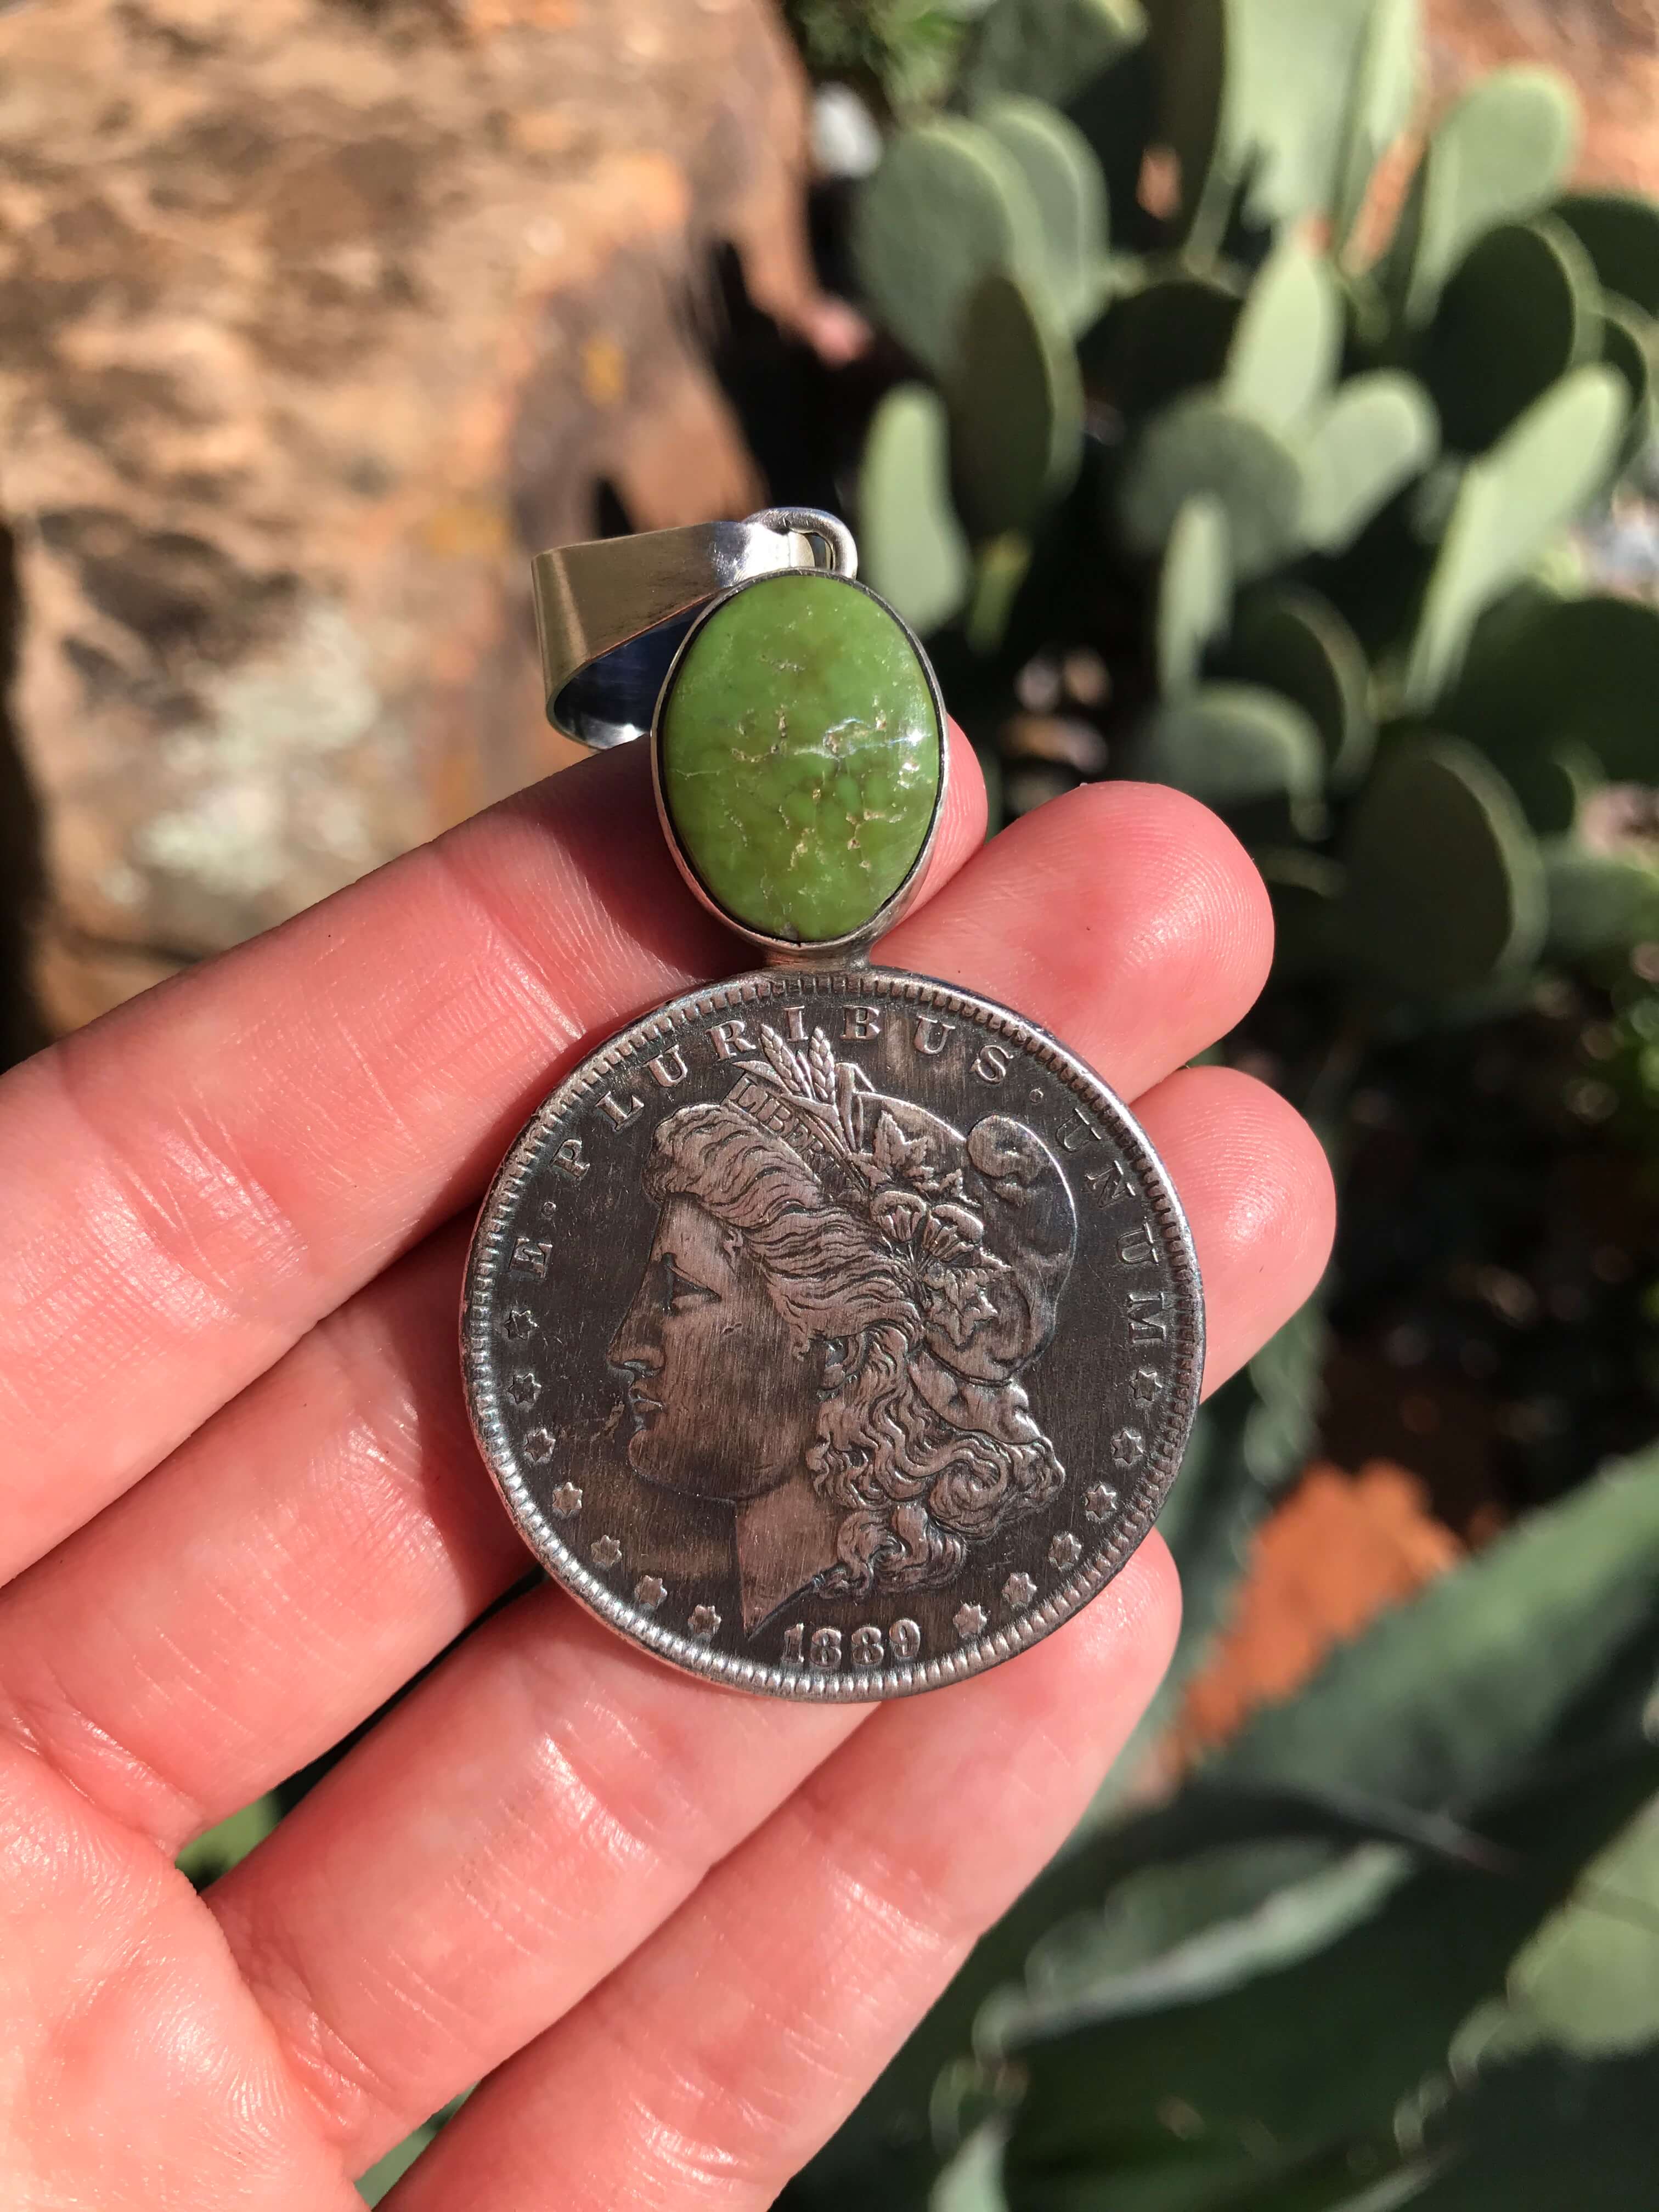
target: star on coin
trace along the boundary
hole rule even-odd
[[[666,1596],[666,1586],[660,1578],[653,1575],[647,1575],[636,1583],[633,1593],[634,1601],[643,1611],[654,1611],[661,1605]]]
[[[574,1516],[580,1510],[583,1501],[583,1492],[578,1485],[567,1481],[554,1491],[549,1501],[552,1511],[558,1516],[568,1518]]]
[[[556,1446],[556,1440],[551,1432],[544,1427],[527,1431],[524,1440],[525,1455],[536,1464],[545,1464],[554,1455]]]
[[[953,1623],[960,1638],[965,1642],[972,1639],[982,1632],[987,1626],[988,1617],[983,1608],[977,1605],[965,1602],[957,1611],[953,1617]]]
[[[1085,1495],[1085,1511],[1091,1519],[1098,1522],[1106,1519],[1119,1505],[1119,1495],[1116,1490],[1103,1481],[1092,1486]]]
[[[541,1393],[541,1383],[538,1376],[530,1370],[520,1370],[514,1374],[504,1387],[504,1395],[516,1410],[526,1413],[532,1408]]]
[[[623,1556],[622,1546],[613,1535],[606,1534],[601,1536],[592,1543],[590,1555],[595,1565],[603,1569],[611,1568],[619,1564]]]
[[[1048,1556],[1052,1565],[1062,1571],[1073,1566],[1080,1556],[1082,1548],[1079,1540],[1071,1534],[1062,1534],[1055,1536],[1049,1548]]]
[[[533,1315],[526,1308],[515,1306],[508,1309],[502,1317],[500,1325],[501,1334],[510,1342],[518,1343],[525,1340],[536,1333],[538,1325]]]
[[[1036,1594],[1036,1584],[1030,1576],[1023,1572],[1017,1572],[1010,1575],[1003,1585],[1002,1595],[1008,1605],[1021,1609],[1029,1605]]]
[[[711,1639],[719,1630],[720,1624],[720,1615],[714,1607],[706,1605],[699,1605],[691,1611],[687,1626],[692,1637],[705,1640]]]

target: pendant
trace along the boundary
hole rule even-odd
[[[1100,1591],[1148,1531],[1182,1459],[1197,1402],[1204,1340],[1201,1291],[1188,1229],[1166,1174],[1128,1110],[1084,1063],[1018,1013],[931,979],[869,964],[871,942],[902,914],[922,875],[943,807],[949,750],[933,670],[908,625],[863,583],[845,526],[813,510],[769,510],[755,517],[543,553],[533,569],[550,720],[594,746],[649,736],[659,823],[688,884],[765,963],[672,1000],[614,1036],[556,1087],[514,1145],[483,1203],[466,1270],[461,1334],[467,1400],[482,1455],[526,1544],[572,1595],[655,1656],[722,1684],[797,1698],[873,1699],[937,1687],[1017,1655]]]

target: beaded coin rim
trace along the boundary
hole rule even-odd
[[[683,994],[635,1022],[586,1059],[549,1095],[510,1149],[485,1196],[468,1257],[461,1310],[462,1365],[468,1408],[477,1443],[506,1508],[531,1549],[555,1578],[591,1611],[658,1659],[729,1687],[810,1702],[871,1702],[925,1692],[978,1674],[1040,1641],[1097,1595],[1120,1571],[1148,1533],[1180,1466],[1197,1407],[1206,1334],[1200,1279],[1188,1225],[1167,1172],[1132,1114],[1094,1072],[1040,1026],[994,1001],[933,979],[889,969],[848,968],[802,971],[774,967]],[[890,1000],[957,1013],[1013,1043],[1085,1099],[1132,1164],[1173,1278],[1170,1387],[1155,1443],[1129,1486],[1129,1498],[1108,1543],[1085,1556],[1058,1587],[1016,1620],[935,1656],[878,1668],[788,1667],[718,1650],[652,1619],[592,1572],[538,1504],[520,1465],[503,1411],[495,1332],[495,1301],[511,1258],[510,1225],[526,1184],[544,1160],[547,1141],[573,1109],[606,1086],[614,1071],[643,1046],[659,1046],[693,1023],[798,994]]]

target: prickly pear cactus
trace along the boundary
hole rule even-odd
[[[1548,958],[1580,959],[1650,931],[1659,879],[1650,847],[1607,850],[1586,830],[1603,784],[1659,783],[1659,608],[1587,589],[1563,545],[1651,445],[1659,358],[1659,209],[1637,196],[1568,189],[1579,125],[1571,88],[1539,69],[1500,70],[1462,94],[1426,134],[1391,234],[1377,239],[1372,181],[1419,102],[1415,0],[978,0],[956,6],[955,76],[927,111],[897,123],[852,213],[851,250],[866,305],[921,374],[884,399],[872,423],[856,496],[879,585],[931,633],[955,708],[988,758],[1006,732],[1029,754],[1033,703],[1095,726],[1113,771],[1172,781],[1224,810],[1257,853],[1279,908],[1284,972],[1330,976],[1363,1002],[1478,1012]],[[1017,801],[1065,782],[1064,763],[1008,779]],[[1066,696],[1064,671],[1105,665],[1093,697]]]

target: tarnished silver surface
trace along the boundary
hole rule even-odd
[[[648,730],[661,684],[691,617],[709,599],[737,584],[786,569],[822,568],[848,577],[856,574],[856,547],[840,520],[815,509],[769,508],[738,521],[725,520],[568,545],[541,552],[532,562],[532,589],[548,719],[560,732],[598,750],[638,738]]]
[[[1103,1586],[1147,1532],[1179,1462],[1198,1398],[1203,1310],[1191,1238],[1165,1174],[1129,1114],[1089,1069],[1020,1016],[942,984],[888,969],[754,973],[680,998],[637,1023],[585,1061],[550,1097],[512,1149],[484,1205],[469,1261],[462,1322],[466,1393],[481,1448],[514,1520],[538,1559],[581,1601],[658,1656],[733,1686],[795,1698],[869,1700],[923,1690],[978,1672],[1041,1638]]]

